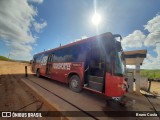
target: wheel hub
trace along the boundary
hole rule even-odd
[[[71,87],[77,88],[78,86],[78,81],[76,80],[72,80],[71,85],[73,86]]]

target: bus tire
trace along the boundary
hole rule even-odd
[[[40,70],[38,69],[37,68],[36,75],[39,79],[40,77]]]
[[[76,75],[74,75],[70,77],[69,82],[69,86],[72,91],[76,92],[80,92],[82,89],[80,78]]]

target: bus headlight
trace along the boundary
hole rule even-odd
[[[127,84],[122,84],[121,88],[124,89],[128,89],[128,88]]]
[[[122,84],[121,87],[122,89],[126,89],[126,85],[124,84]]]
[[[118,84],[118,87],[124,90],[125,89],[127,88],[126,84]]]

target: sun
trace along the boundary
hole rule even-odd
[[[101,15],[97,13],[95,13],[92,18],[92,23],[97,26],[97,24],[98,26],[101,21]]]

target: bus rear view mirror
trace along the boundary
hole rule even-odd
[[[117,34],[114,34],[113,37],[115,38],[119,37],[121,42],[122,38],[121,35]]]
[[[120,42],[118,41],[116,41],[116,47],[117,51],[122,51],[122,47]]]

